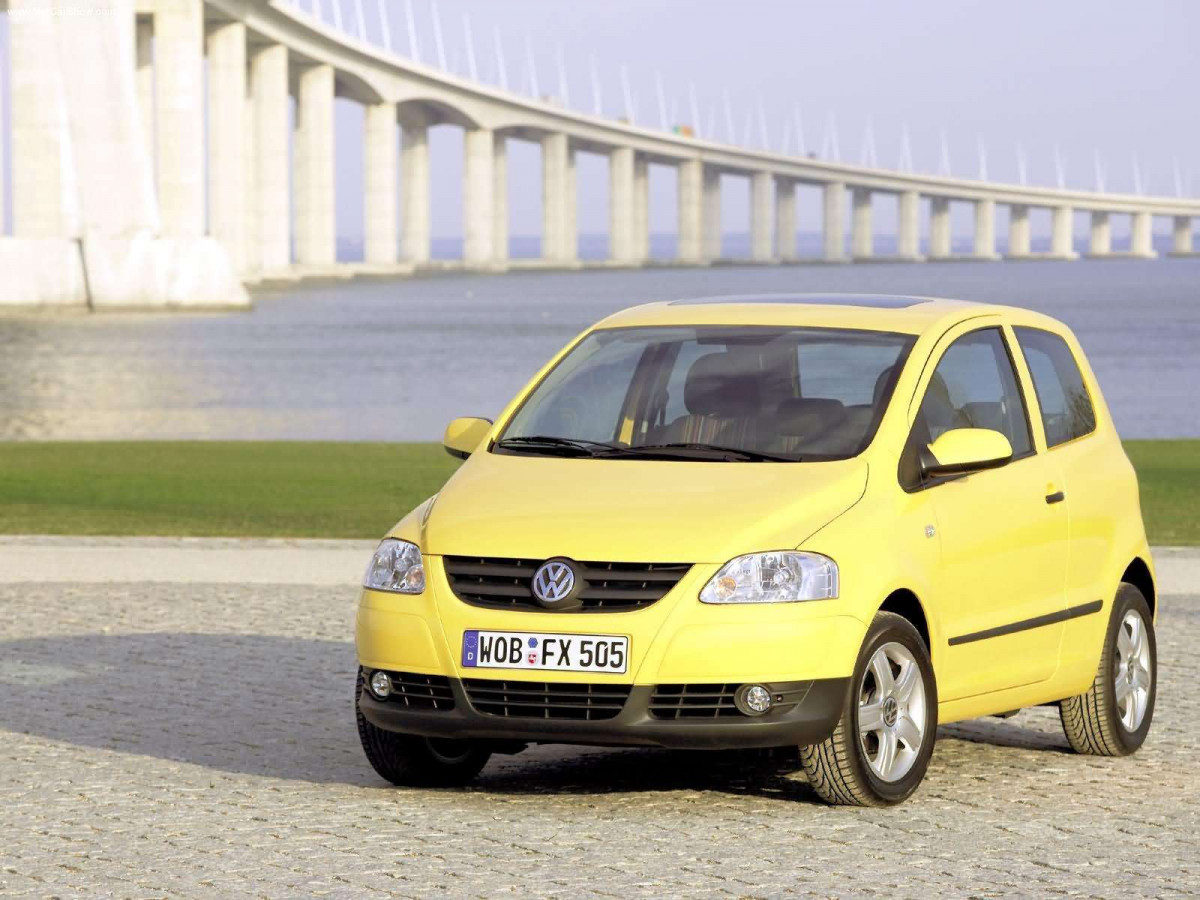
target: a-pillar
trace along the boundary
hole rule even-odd
[[[1152,239],[1152,219],[1149,212],[1137,212],[1132,215],[1131,228],[1131,251],[1134,255],[1151,259],[1157,255],[1153,248]]]
[[[634,211],[635,151],[630,147],[616,147],[609,153],[609,228],[610,232],[609,251],[610,258],[615,262],[630,263],[636,259],[636,227],[634,221]]]
[[[494,134],[493,143],[492,184],[492,259],[497,265],[508,261],[509,237],[508,184],[507,149],[507,138],[501,134]]]
[[[845,262],[845,226],[844,222],[845,204],[845,184],[837,182],[823,185],[823,257],[826,262]]]
[[[331,65],[317,65],[302,69],[299,76],[294,151],[295,170],[294,175],[296,230],[296,253],[298,264],[310,266],[329,266],[336,261],[333,110],[334,100],[334,71]]]
[[[155,142],[156,138],[154,107],[155,101],[154,97],[155,89],[153,61],[153,38],[154,28],[152,15],[136,15],[135,20],[135,84],[142,134],[142,143],[145,150],[150,176],[154,178],[156,152]]]
[[[873,254],[872,203],[872,194],[870,190],[865,188],[855,188],[852,193],[852,258],[857,259],[869,259]]]
[[[905,260],[916,261],[921,259],[919,240],[919,194],[915,191],[905,191],[900,194],[898,200],[898,221],[897,254],[900,259]]]
[[[493,222],[493,196],[494,135],[492,129],[467,127],[464,133],[463,217],[464,225],[464,261],[469,265],[478,266],[490,263],[492,258]]]
[[[649,201],[648,161],[644,157],[635,155],[634,162],[633,202],[634,258],[640,261],[648,260],[650,256]]]
[[[775,182],[775,254],[782,261],[794,261],[797,255],[796,246],[796,192],[795,183],[789,179],[777,176]]]
[[[1010,208],[1008,258],[1023,258],[1030,256],[1030,232],[1029,211],[1028,207],[1022,204],[1012,204]]]
[[[751,187],[751,248],[753,261],[766,262],[771,260],[773,247],[772,237],[773,189],[773,176],[768,172],[756,172],[752,174]]]
[[[703,186],[703,165],[697,158],[681,162],[678,169],[678,236],[677,255],[680,262],[699,263],[703,257],[703,204],[702,200]]]
[[[431,256],[430,191],[430,162],[428,132],[428,124],[414,113],[409,112],[401,119],[402,133],[401,170],[402,190],[402,256],[405,261],[417,264],[428,262]]]
[[[399,152],[396,109],[393,103],[381,103],[364,106],[364,255],[366,263],[386,265],[396,263],[398,255],[397,211]]]
[[[981,199],[974,202],[974,233],[973,254],[976,259],[991,260],[997,258],[995,246],[995,224],[996,220],[995,203],[992,199]]]
[[[715,168],[705,165],[703,172],[702,222],[701,226],[703,247],[702,252],[703,259],[708,262],[719,259],[722,254],[721,201],[721,189],[720,172]]]
[[[1073,222],[1074,218],[1074,210],[1069,207],[1055,207],[1053,211],[1052,230],[1052,254],[1063,259],[1074,259],[1077,255],[1074,250]]]
[[[208,195],[209,232],[225,247],[236,273],[246,271],[246,201],[247,191],[244,116],[247,78],[245,25],[239,21],[216,26],[207,36],[208,74]]]
[[[173,0],[154,4],[154,44],[155,116],[157,163],[157,191],[161,224],[164,234],[174,237],[201,237],[205,231],[204,14],[203,0]]]
[[[1089,252],[1090,256],[1108,256],[1111,252],[1111,226],[1109,213],[1102,211],[1093,211],[1091,215],[1090,230]]]
[[[251,179],[253,186],[251,226],[248,230],[250,237],[258,246],[249,253],[250,259],[257,255],[258,268],[264,276],[281,273],[289,267],[291,254],[290,237],[289,150],[288,118],[289,104],[288,77],[288,51],[284,45],[272,45],[252,53],[250,60],[250,91],[253,121],[252,139],[254,158]]]
[[[568,262],[574,259],[576,254],[576,237],[573,230],[575,215],[572,209],[575,191],[571,183],[574,179],[574,163],[567,135],[558,133],[546,135],[542,140],[543,194],[543,222],[542,259],[558,262]]]
[[[1194,251],[1193,227],[1191,217],[1187,216],[1176,216],[1173,221],[1173,232],[1172,253],[1182,255],[1191,255]]]
[[[952,253],[950,206],[950,198],[933,196],[930,200],[930,249],[929,256],[933,259],[948,259]]]

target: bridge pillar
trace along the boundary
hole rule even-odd
[[[1056,207],[1053,212],[1052,237],[1052,254],[1063,259],[1076,259],[1077,255],[1074,250],[1073,224],[1074,216],[1074,210],[1070,207]]]
[[[367,263],[387,265],[396,263],[398,257],[397,204],[399,153],[397,142],[397,112],[393,103],[378,103],[364,106],[364,258]]]
[[[291,255],[290,236],[289,150],[288,120],[289,104],[288,79],[288,51],[284,45],[271,45],[252,54],[250,61],[250,89],[254,126],[252,139],[254,155],[252,178],[254,193],[251,204],[254,221],[250,234],[257,244],[258,265],[264,275],[278,274],[289,268]]]
[[[154,31],[153,18],[149,15],[135,15],[135,86],[140,117],[142,141],[150,167],[149,177],[155,181],[156,138],[154,97],[155,83],[153,60],[153,41]]]
[[[914,261],[921,260],[919,237],[919,194],[915,191],[904,191],[898,197],[898,219],[897,254],[900,259]]]
[[[246,269],[246,200],[247,192],[244,118],[247,74],[245,25],[239,21],[215,27],[207,36],[208,68],[208,192],[209,232],[226,248],[235,272],[244,273]]]
[[[853,259],[869,259],[873,254],[872,205],[872,192],[865,188],[854,188],[852,195],[852,236],[851,243]]]
[[[159,0],[154,7],[154,58],[158,202],[163,232],[170,237],[201,237],[205,230],[204,133],[204,6],[202,0]]]
[[[542,259],[560,262],[567,262],[575,259],[577,251],[574,229],[575,213],[573,209],[575,194],[573,183],[575,174],[573,157],[567,134],[557,133],[544,136],[542,141],[543,197],[543,218]]]
[[[678,233],[677,256],[680,261],[691,263],[698,263],[702,260],[703,248],[703,182],[702,163],[697,159],[691,159],[681,162],[678,168]]]
[[[1030,256],[1030,234],[1029,211],[1027,206],[1020,204],[1011,204],[1010,210],[1008,258],[1023,258]]]
[[[702,259],[708,263],[722,256],[721,197],[720,171],[712,167],[703,166],[703,175],[702,220],[701,224],[702,242]]]
[[[772,249],[773,178],[770,172],[756,172],[752,174],[751,193],[751,242],[752,258],[758,262],[769,262],[772,258]]]
[[[1103,211],[1093,211],[1091,215],[1089,251],[1090,256],[1108,256],[1111,252],[1111,226],[1109,214]]]
[[[565,249],[565,261],[572,263],[576,261],[578,256],[578,185],[576,152],[568,140],[568,148],[566,160],[565,205]]]
[[[1153,258],[1157,255],[1153,248],[1152,237],[1152,219],[1149,212],[1137,212],[1132,215],[1131,230],[1131,251],[1134,255],[1147,258]]]
[[[402,119],[401,179],[402,183],[402,253],[404,260],[416,264],[428,262],[431,256],[430,199],[430,166],[428,136],[428,124],[410,115]]]
[[[494,135],[492,129],[480,128],[467,128],[464,132],[464,182],[463,186],[464,260],[468,265],[485,265],[492,261],[493,220],[494,152]]]
[[[993,260],[998,258],[995,247],[995,202],[990,199],[981,199],[974,202],[974,233],[973,254],[976,259]]]
[[[642,262],[650,258],[649,197],[648,162],[645,157],[635,154],[634,162],[633,201],[634,258]]]
[[[845,227],[844,223],[845,205],[845,184],[838,182],[823,185],[823,255],[826,262],[845,262]]]
[[[930,197],[930,258],[939,259],[949,259],[952,254],[952,242],[949,197]]]
[[[632,147],[616,147],[609,153],[609,256],[614,261],[625,263],[632,262],[636,257],[635,243],[636,239],[636,227],[634,221],[635,152]]]
[[[1173,239],[1172,250],[1173,254],[1188,255],[1194,252],[1194,243],[1192,221],[1190,216],[1176,216],[1173,221]]]
[[[507,262],[509,254],[508,171],[507,166],[507,138],[500,134],[495,134],[493,139],[492,186],[492,203],[493,207],[492,228],[492,257],[499,265]]]
[[[782,261],[793,261],[797,258],[796,241],[796,190],[794,181],[777,176],[775,182],[775,254]]]
[[[333,127],[334,71],[331,65],[317,65],[302,69],[299,76],[294,153],[295,170],[293,175],[296,198],[296,257],[300,265],[319,266],[332,265],[336,260],[336,243],[334,177],[335,172]]]

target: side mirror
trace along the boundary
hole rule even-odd
[[[485,439],[493,424],[490,419],[475,417],[460,417],[453,420],[446,428],[443,439],[443,447],[450,455],[464,460],[478,449],[480,445]]]
[[[922,467],[924,475],[941,476],[960,474],[1003,466],[1012,459],[1013,452],[1009,440],[998,431],[976,428],[959,428],[946,431],[928,446],[928,453]]]

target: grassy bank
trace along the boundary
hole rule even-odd
[[[370,538],[379,536],[404,512],[437,490],[457,465],[437,444],[413,444],[141,442],[137,443],[0,443],[0,533],[118,535],[258,536]],[[1200,441],[1128,441],[1127,449],[1140,475],[1143,509],[1152,543],[1200,545]]]

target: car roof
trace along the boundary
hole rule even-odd
[[[699,297],[651,303],[622,310],[599,322],[596,328],[608,328],[683,325],[738,325],[836,327],[918,334],[938,327],[945,328],[965,319],[991,315],[1003,315],[1006,319],[1060,330],[1062,326],[1047,317],[1020,308],[935,297],[877,294],[805,293],[778,293]]]

